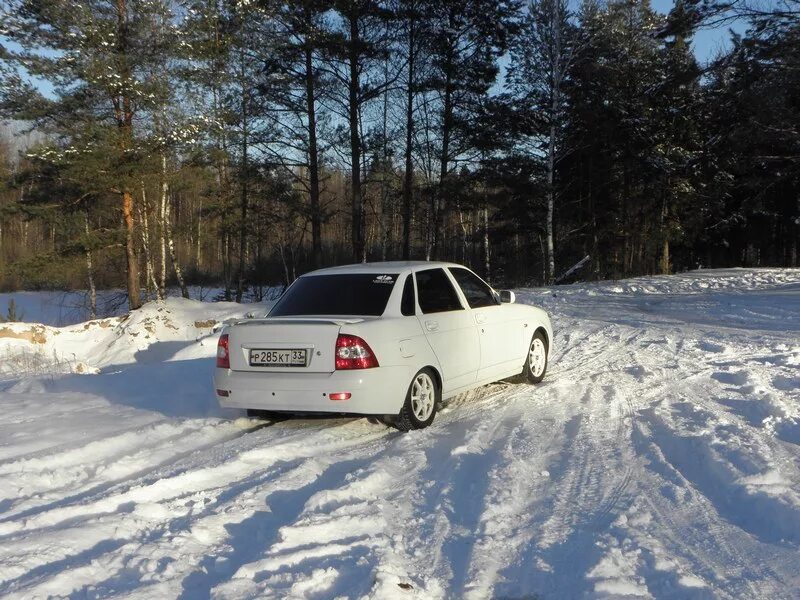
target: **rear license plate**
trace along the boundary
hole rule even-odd
[[[295,349],[257,350],[250,350],[249,357],[250,366],[271,367],[302,367],[306,366],[307,351],[304,349]]]

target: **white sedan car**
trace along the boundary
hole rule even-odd
[[[430,425],[442,400],[485,384],[512,377],[522,382],[538,383],[545,375],[553,337],[550,320],[544,310],[531,306],[514,304],[514,292],[497,292],[470,270],[457,264],[433,262],[382,262],[321,269],[300,277],[287,289],[265,318],[243,320],[224,328],[219,339],[215,377],[216,392],[221,406],[247,409],[250,414],[289,413],[331,413],[378,416],[405,431]]]

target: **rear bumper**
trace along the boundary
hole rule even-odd
[[[293,412],[314,412],[383,415],[398,414],[401,408],[413,375],[406,366],[398,366],[327,373],[269,373],[234,371],[219,368],[215,370],[214,382],[218,401],[222,407]],[[329,394],[348,392],[352,395],[348,400],[330,400]],[[227,392],[228,396],[221,396],[219,391]]]

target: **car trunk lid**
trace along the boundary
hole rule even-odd
[[[235,371],[327,373],[335,371],[335,345],[340,329],[346,324],[359,323],[362,318],[292,317],[283,317],[241,321],[229,328],[230,368]],[[294,366],[284,366],[251,364],[251,355],[252,351],[284,351],[286,350],[300,350],[306,353],[305,364]]]

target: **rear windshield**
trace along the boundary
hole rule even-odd
[[[374,273],[376,274],[342,274],[320,275],[301,277],[293,283],[270,311],[269,316],[300,316],[321,315],[380,316],[385,310],[389,297],[399,274]]]

